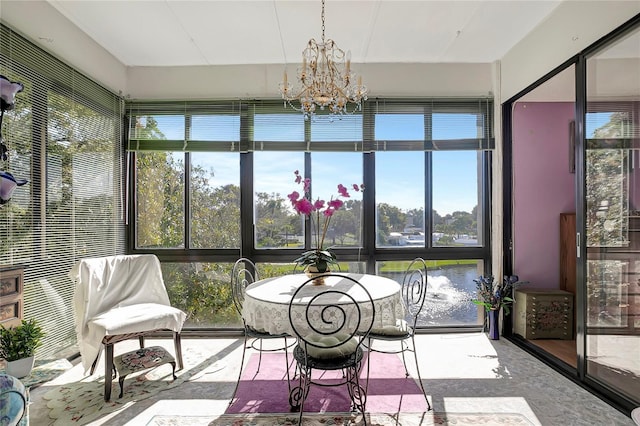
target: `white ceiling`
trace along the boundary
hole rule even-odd
[[[188,66],[201,65],[297,63],[301,61],[301,52],[310,38],[321,39],[321,0],[47,0],[51,5],[126,66]],[[436,1],[430,0],[326,0],[326,39],[332,38],[343,50],[350,50],[353,63],[489,63],[501,58],[521,39],[549,16],[563,0],[512,0],[508,1],[464,0]],[[54,41],[45,24],[37,29],[38,34],[29,34],[33,40]],[[55,49],[55,42],[48,47]]]

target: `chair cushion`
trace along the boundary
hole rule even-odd
[[[112,335],[132,333],[162,329],[167,329],[180,332],[187,315],[182,311],[171,306],[153,303],[144,303],[133,305],[114,308],[99,314],[92,318],[88,322],[88,327],[92,332],[104,335]]]
[[[306,347],[307,354],[311,357],[321,359],[327,359],[344,357],[353,354],[356,350],[358,346],[358,339],[354,337],[346,340],[348,336],[326,336],[312,335],[307,337],[308,341],[321,347],[312,346],[311,344],[307,344]],[[338,344],[343,341],[345,343]],[[331,347],[335,345],[339,346]]]
[[[376,328],[372,329],[370,335],[379,334],[377,335],[396,336],[405,336],[409,334],[410,329],[408,324],[405,320],[401,319],[396,319],[396,326],[385,326],[380,328]]]

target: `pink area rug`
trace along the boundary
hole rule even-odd
[[[257,372],[258,354],[252,355],[243,373],[232,403],[227,409],[226,414],[250,413],[286,413],[290,411],[285,365],[286,365],[284,353],[263,353],[259,372]],[[366,410],[371,413],[415,413],[427,411],[427,404],[417,383],[412,377],[406,378],[400,355],[371,353],[371,367]],[[332,387],[321,387],[312,385],[304,408],[305,413],[337,413],[350,411],[350,401],[346,386]],[[340,372],[332,373],[321,376],[314,376],[314,380],[324,381],[328,383],[335,383]],[[365,384],[367,366],[365,361],[361,375],[363,387]],[[297,380],[292,382],[292,388],[298,384]],[[292,378],[294,369],[292,364],[290,370]],[[292,362],[291,355],[288,361]]]

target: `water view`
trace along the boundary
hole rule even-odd
[[[475,297],[476,285],[474,281],[478,276],[477,265],[459,265],[428,271],[428,291],[426,300],[418,322],[418,326],[449,326],[472,325],[478,324],[478,307],[470,301]],[[381,273],[380,274],[402,283],[403,273]]]

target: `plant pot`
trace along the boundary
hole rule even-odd
[[[492,340],[499,340],[499,309],[492,309],[487,312],[489,324],[489,338]]]
[[[12,361],[7,361],[6,364],[5,371],[7,374],[17,378],[22,378],[29,375],[33,368],[35,359],[33,355],[32,357],[23,358],[18,360]]]
[[[308,265],[305,269],[304,271],[306,275],[310,278],[314,278],[313,283],[313,285],[324,285],[324,277],[316,278],[314,277],[317,277],[325,274],[330,272],[329,268],[328,270],[324,272],[318,272],[317,266],[313,265]]]

